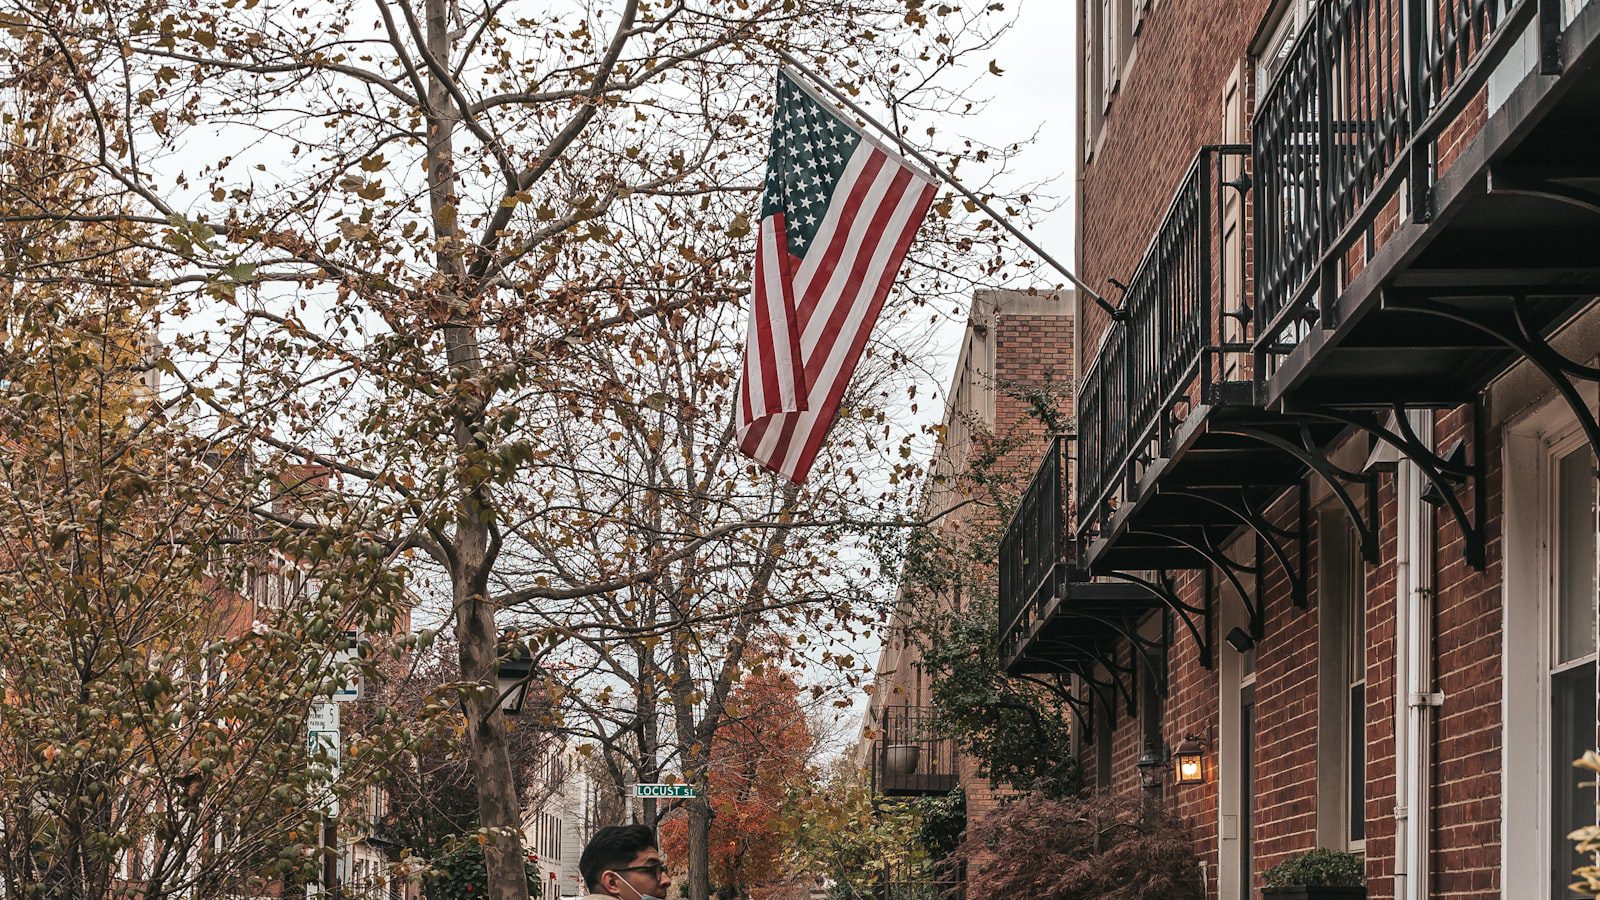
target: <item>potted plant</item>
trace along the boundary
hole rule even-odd
[[[1264,900],[1362,900],[1366,897],[1364,860],[1355,854],[1327,849],[1318,849],[1294,856],[1264,872],[1265,888],[1263,894]]]
[[[920,762],[922,749],[919,744],[909,743],[897,743],[888,745],[886,749],[886,769],[890,775],[907,776],[915,772]]]

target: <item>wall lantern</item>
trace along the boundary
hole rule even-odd
[[[1149,791],[1155,791],[1160,789],[1162,781],[1162,773],[1168,762],[1168,749],[1164,746],[1147,745],[1145,753],[1136,763],[1141,787]]]
[[[1175,779],[1177,785],[1190,785],[1203,783],[1205,779],[1205,745],[1201,739],[1193,735],[1187,735],[1179,745],[1173,755]]]

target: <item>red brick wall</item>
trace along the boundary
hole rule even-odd
[[[1146,14],[1143,27],[1135,42],[1135,58],[1108,110],[1097,149],[1085,165],[1081,183],[1080,276],[1115,304],[1121,295],[1107,281],[1108,277],[1127,282],[1200,145],[1222,140],[1221,93],[1240,59],[1246,56],[1259,24],[1272,8],[1271,0],[1163,0]],[[1086,351],[1085,368],[1099,345],[1107,317],[1091,304],[1083,304],[1082,340]]]
[[[1269,0],[1163,0],[1147,13],[1128,68],[1081,175],[1078,264],[1085,281],[1115,303],[1120,295],[1107,279],[1128,281],[1199,146],[1222,139],[1222,91],[1275,4]],[[1488,460],[1488,569],[1480,574],[1464,565],[1462,534],[1445,508],[1436,513],[1438,539],[1434,633],[1437,687],[1447,698],[1435,717],[1432,742],[1432,897],[1499,897],[1501,738],[1501,450],[1498,434],[1490,433],[1486,447],[1471,449]],[[1254,863],[1256,873],[1291,854],[1316,847],[1318,619],[1315,532],[1307,568],[1311,594],[1308,610],[1295,609],[1276,565],[1267,566],[1266,635],[1258,645]],[[1384,475],[1379,486],[1380,562],[1367,568],[1367,863],[1370,898],[1392,898],[1395,853],[1396,501],[1393,475]],[[1171,747],[1191,732],[1213,738],[1218,734],[1217,673],[1201,668],[1195,647],[1180,625],[1173,645],[1164,734]],[[1166,787],[1168,800],[1193,831],[1196,847],[1216,886],[1218,797],[1215,743],[1208,782],[1200,787]],[[1143,751],[1137,718],[1118,713],[1114,728],[1113,789],[1137,790],[1135,761]],[[1439,141],[1440,169],[1445,172],[1485,119],[1484,98],[1468,103],[1458,122],[1444,130]],[[1108,321],[1094,304],[1084,303],[1081,333],[1085,368],[1092,362]],[[1399,224],[1399,202],[1391,198],[1376,220],[1375,237],[1380,246]],[[1465,416],[1453,414],[1440,417],[1437,444],[1446,448],[1464,431]],[[1357,247],[1350,254],[1347,275],[1353,277],[1371,248]],[[1199,601],[1199,577],[1190,575],[1181,583],[1187,600]],[[1095,753],[1085,747],[1086,782],[1095,784]],[[1219,655],[1233,652],[1212,634]]]

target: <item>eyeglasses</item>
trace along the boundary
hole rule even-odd
[[[653,878],[659,880],[667,870],[667,863],[660,861],[656,861],[650,863],[639,865],[626,867],[622,867],[612,870],[618,872],[641,872],[649,875]]]

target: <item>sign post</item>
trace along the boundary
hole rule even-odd
[[[324,851],[320,886],[308,884],[305,889],[308,900],[316,896],[337,897],[338,883],[338,841],[337,822],[339,804],[334,788],[340,773],[341,736],[340,731],[340,703],[333,697],[312,702],[307,719],[307,755],[312,764],[320,769],[318,776],[312,783],[315,798],[322,806],[322,824],[317,841]]]

